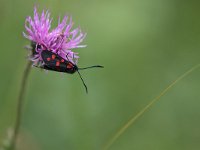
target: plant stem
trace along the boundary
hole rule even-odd
[[[21,83],[20,90],[17,103],[17,107],[16,118],[13,134],[10,145],[10,150],[14,150],[16,149],[16,145],[17,139],[19,132],[21,122],[22,112],[23,104],[23,100],[25,92],[27,80],[31,67],[32,63],[30,60],[27,64],[25,69],[23,75]]]
[[[164,95],[175,85],[184,78],[200,67],[200,64],[197,64],[187,71],[180,76],[168,86],[156,97],[152,100],[142,109],[127,122],[116,132],[106,144],[103,148],[102,150],[108,150],[119,137],[132,125],[133,125],[138,118],[143,115],[146,111],[152,107],[155,102],[156,102]]]

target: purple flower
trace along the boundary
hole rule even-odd
[[[51,30],[51,26],[52,18],[50,18],[50,14],[48,10],[45,13],[44,9],[41,15],[39,15],[39,14],[36,7],[34,9],[34,16],[32,19],[30,16],[26,18],[25,25],[26,33],[23,32],[24,37],[30,40],[32,44],[32,53],[30,57],[30,60],[36,65],[40,63],[44,63],[41,57],[41,52],[44,50],[48,50],[53,52],[57,54],[63,58],[63,59],[68,60],[76,64],[78,59],[77,53],[73,52],[72,49],[76,48],[85,47],[85,45],[79,45],[83,40],[85,38],[86,34],[81,31],[80,28],[72,29],[73,24],[72,19],[71,17],[65,16],[64,17],[62,21],[60,23],[60,17],[58,23],[58,24],[56,28]]]

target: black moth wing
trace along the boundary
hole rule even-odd
[[[42,50],[41,56],[44,62],[44,69],[57,71],[60,72],[65,72],[66,68],[67,61],[63,59],[63,58],[56,54],[50,51],[46,50],[44,50],[43,52]]]
[[[41,56],[44,62],[44,66],[43,67],[44,69],[56,71],[61,72],[71,73],[71,74],[75,72],[76,72],[77,68],[75,64],[74,66],[73,63],[72,63],[68,61],[67,61],[58,55],[50,51],[46,50],[45,50],[41,52]],[[72,68],[67,68],[67,65],[69,65],[69,63],[72,64]]]

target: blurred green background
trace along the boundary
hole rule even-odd
[[[102,69],[84,70],[82,74],[89,89],[89,94],[87,94],[77,74],[75,75],[62,74],[54,72],[45,73],[37,68],[32,68],[29,78],[26,92],[20,142],[21,150],[99,150],[118,129],[157,95],[172,81],[196,64],[200,63],[200,1],[192,0],[103,0],[75,0],[71,1],[63,0],[30,1],[22,0],[0,0],[0,81],[0,141],[4,140],[8,129],[12,127],[15,119],[17,98],[23,71],[27,62],[26,58],[27,52],[23,47],[30,42],[22,36],[25,18],[29,15],[33,16],[33,7],[37,4],[40,13],[44,8],[49,9],[56,25],[58,16],[68,14],[72,15],[76,27],[80,26],[83,31],[87,32],[87,37],[83,43],[89,45],[83,49],[76,49],[80,57],[78,66],[86,66],[98,64],[106,67]],[[110,149],[116,150],[200,150],[200,103],[199,82],[200,70],[197,70],[179,83],[148,111],[116,141]]]

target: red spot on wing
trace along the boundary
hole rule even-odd
[[[56,55],[53,54],[52,57],[53,61],[56,57]]]
[[[52,59],[48,57],[47,60],[48,61],[50,61]]]
[[[59,65],[60,67],[60,62],[58,60],[56,63],[57,68]]]
[[[69,63],[67,65],[68,70],[69,68],[70,70],[73,66],[73,64]]]
[[[64,62],[64,59],[61,59],[61,62]]]

